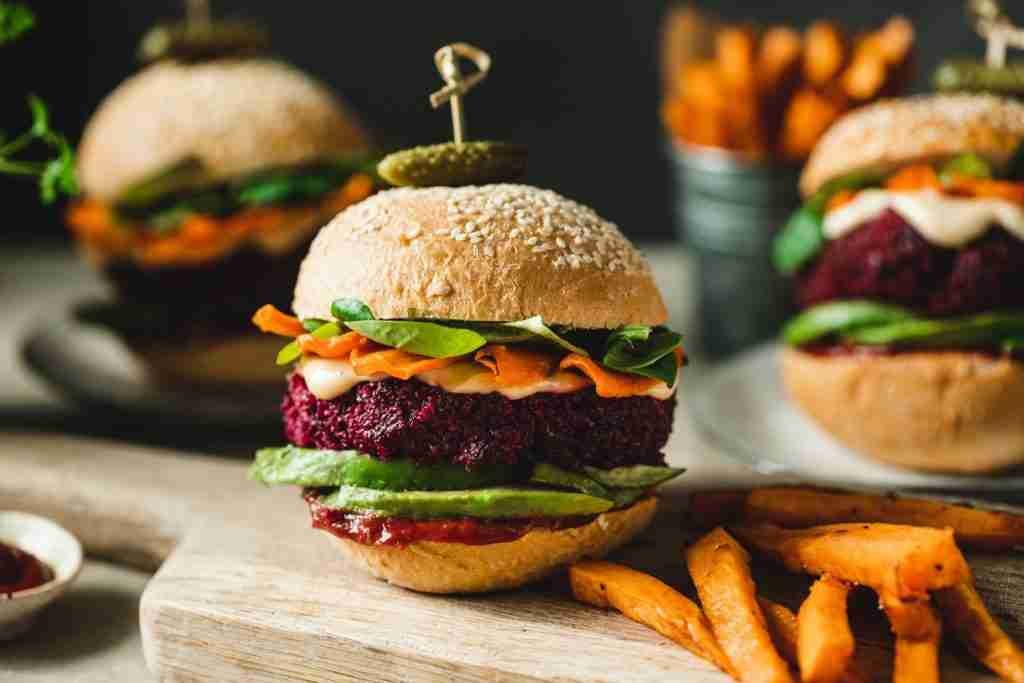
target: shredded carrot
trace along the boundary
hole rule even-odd
[[[338,359],[347,359],[354,350],[365,344],[366,338],[355,332],[350,332],[325,339],[318,338],[310,334],[303,334],[297,339],[300,350],[304,353],[312,354],[323,358]]]
[[[486,366],[493,372],[497,384],[501,386],[515,386],[541,381],[550,375],[557,365],[557,359],[550,354],[534,350],[520,349],[496,344],[487,346],[475,353],[474,358],[478,363]]]
[[[277,309],[272,304],[267,304],[258,309],[252,318],[252,322],[263,332],[289,337],[297,337],[305,334],[306,330],[298,318],[284,313]]]
[[[368,174],[355,173],[341,187],[312,204],[293,208],[261,207],[246,209],[224,218],[198,214],[188,217],[178,229],[168,234],[157,235],[139,225],[119,219],[109,205],[89,199],[74,203],[68,211],[67,220],[76,237],[89,246],[113,256],[129,256],[146,265],[194,264],[219,258],[252,236],[280,230],[284,231],[300,225],[316,226],[318,217],[324,221],[345,208],[366,198],[374,192],[374,181]]]
[[[379,374],[385,374],[398,379],[406,380],[422,372],[449,366],[457,362],[460,358],[433,358],[373,344],[359,344],[352,349],[349,359],[357,375],[364,376]]]
[[[825,212],[828,213],[848,204],[853,201],[857,194],[857,192],[852,190],[841,190],[828,199],[825,208]]]
[[[1015,203],[1024,203],[1024,183],[1001,180],[978,178],[962,175],[954,175],[949,182],[947,188],[951,194],[960,194],[980,198],[1002,199]]]
[[[943,186],[938,174],[932,166],[924,164],[918,164],[905,167],[887,179],[885,188],[892,191],[914,191],[926,189],[942,190]]]
[[[661,380],[609,370],[590,358],[576,353],[570,353],[562,359],[559,365],[560,369],[574,368],[580,371],[593,381],[598,396],[606,398],[617,398],[641,395],[662,381]]]

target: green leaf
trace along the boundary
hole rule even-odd
[[[891,323],[913,318],[913,313],[906,309],[865,300],[850,300],[825,303],[808,309],[789,321],[783,328],[782,337],[786,343],[795,346],[800,346],[822,338],[863,327]]]
[[[591,478],[604,486],[611,488],[649,488],[663,483],[677,477],[685,472],[685,468],[676,468],[664,466],[636,465],[607,469],[584,466],[584,469]]]
[[[1019,352],[1024,351],[1024,335],[1010,338],[1003,340],[1002,347],[1004,352],[1012,354]]]
[[[481,335],[469,329],[451,327],[429,322],[393,320],[358,320],[344,322],[349,328],[380,344],[435,358],[444,358],[460,356],[473,352],[486,344],[487,340]]]
[[[977,178],[987,179],[993,176],[991,164],[987,160],[972,152],[968,152],[952,158],[943,165],[940,171],[940,176],[945,179],[955,175],[967,176]]]
[[[876,171],[855,171],[827,182],[805,202],[804,207],[819,215],[823,215],[828,201],[839,192],[849,190],[857,190],[880,185],[886,177],[883,173]]]
[[[31,133],[39,138],[45,138],[50,132],[48,111],[44,102],[37,95],[28,95],[28,103],[32,118],[32,122]]]
[[[184,192],[194,190],[210,182],[210,174],[196,157],[188,157],[161,171],[131,186],[123,192],[116,202],[117,210],[128,212],[145,209],[170,196]]]
[[[287,365],[298,359],[302,354],[297,338],[280,350],[275,361],[277,365]],[[312,336],[321,339],[327,339],[338,335],[342,332],[340,324],[331,322],[320,326],[311,332]]]
[[[958,319],[910,319],[883,325],[860,328],[845,333],[843,337],[852,343],[870,345],[897,345],[909,347],[968,347],[1001,346],[1004,340],[1024,336],[1024,313],[1013,313],[1009,314],[993,313]]]
[[[775,268],[780,272],[787,275],[795,273],[818,254],[825,244],[822,214],[805,205],[793,213],[783,228],[774,238],[772,255]]]
[[[541,339],[559,346],[571,352],[580,354],[585,356],[589,356],[587,351],[571,343],[562,337],[545,324],[541,316],[535,316],[525,320],[506,323],[502,324],[503,327],[524,330]]]
[[[16,39],[35,26],[35,15],[26,7],[17,3],[1,2],[0,7],[0,45],[8,43]]]
[[[615,331],[610,335],[602,362],[608,368],[661,380],[671,387],[675,382],[679,366],[673,351],[681,345],[682,337],[677,333],[662,329],[655,330],[638,326],[628,326]]]
[[[540,463],[535,466],[529,483],[542,484],[559,488],[573,489],[589,495],[604,498],[611,498],[609,491],[599,483],[586,475],[569,471],[548,463]]]
[[[309,332],[313,332],[322,326],[328,324],[329,321],[317,318],[302,319],[301,322],[302,326]]]
[[[338,320],[346,322],[355,321],[374,320],[375,317],[370,308],[360,300],[352,298],[339,298],[332,303],[331,308],[331,314]]]

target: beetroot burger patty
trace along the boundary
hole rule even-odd
[[[1001,228],[992,228],[983,236],[961,249],[948,249],[930,244],[899,214],[890,210],[869,221],[856,230],[829,243],[816,261],[803,272],[798,283],[797,299],[802,308],[833,300],[846,299],[870,299],[911,308],[925,315],[938,317],[975,314],[994,310],[1024,307],[1024,244]]]
[[[315,398],[300,375],[292,374],[282,406],[287,439],[297,446],[333,449],[357,449],[380,459],[409,458],[420,463],[453,462],[470,468],[486,464],[513,464],[521,462],[547,462],[578,470],[584,465],[605,468],[638,464],[662,465],[665,460],[662,451],[670,432],[676,399],[660,400],[651,397],[599,398],[592,388],[566,394],[540,393],[514,401],[499,394],[453,394],[415,380],[405,381],[390,379],[361,383],[342,396],[327,401]]]

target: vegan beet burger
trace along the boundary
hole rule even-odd
[[[322,84],[280,61],[259,57],[226,57],[200,60],[163,59],[139,71],[111,92],[88,123],[78,152],[78,173],[85,198],[71,207],[67,221],[82,251],[107,277],[116,290],[116,302],[88,307],[83,316],[112,328],[162,376],[190,381],[241,382],[281,379],[257,360],[265,356],[267,341],[252,332],[249,320],[253,309],[266,301],[283,303],[315,231],[346,206],[368,196],[374,187],[372,177],[362,172],[368,148],[367,137],[349,109]]]
[[[1024,462],[1024,156],[1019,145],[1024,138],[1024,104],[988,96],[923,96],[885,102],[859,110],[838,122],[822,139],[803,173],[802,188],[808,199],[776,241],[776,262],[785,271],[795,273],[797,300],[803,311],[785,327],[782,372],[787,393],[808,414],[843,443],[876,459],[915,469],[954,472],[987,472]]]
[[[667,313],[646,261],[615,227],[590,209],[550,191],[524,185],[495,185],[390,189],[344,211],[318,234],[302,267],[295,290],[293,317],[266,306],[253,319],[265,331],[296,337],[278,354],[281,364],[296,361],[282,406],[288,447],[260,450],[249,475],[259,482],[303,486],[315,526],[335,536],[345,557],[391,583],[425,592],[479,592],[522,585],[584,556],[601,556],[638,534],[650,521],[657,507],[651,489],[681,472],[666,466],[662,451],[671,429],[678,372],[683,358],[679,335],[663,327]]]

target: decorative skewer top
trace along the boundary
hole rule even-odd
[[[183,21],[155,26],[144,35],[138,50],[139,59],[146,63],[168,58],[188,62],[204,61],[226,57],[247,57],[264,52],[269,46],[269,35],[264,27],[249,22],[213,20],[209,0],[184,0],[185,17]]]
[[[467,141],[463,97],[487,76],[492,62],[490,56],[480,48],[461,42],[443,46],[434,55],[435,65],[447,85],[430,95],[430,103],[435,110],[447,103],[451,104],[454,142],[404,149],[390,154],[378,163],[377,169],[380,176],[393,185],[418,187],[478,185],[513,181],[525,174],[528,151],[523,146],[497,141]],[[459,59],[471,60],[478,70],[467,75],[461,73]]]
[[[432,108],[436,109],[450,102],[452,114],[454,143],[462,145],[467,135],[462,97],[486,78],[491,66],[491,57],[483,50],[467,43],[460,42],[443,46],[435,52],[434,62],[446,85],[429,96]],[[460,57],[474,62],[478,70],[464,77],[459,66]]]
[[[1015,26],[1003,10],[998,0],[967,0],[967,13],[975,29],[987,42],[986,59],[988,66],[1000,68],[1005,65],[1007,47],[1013,47],[1024,50],[1024,29]]]

